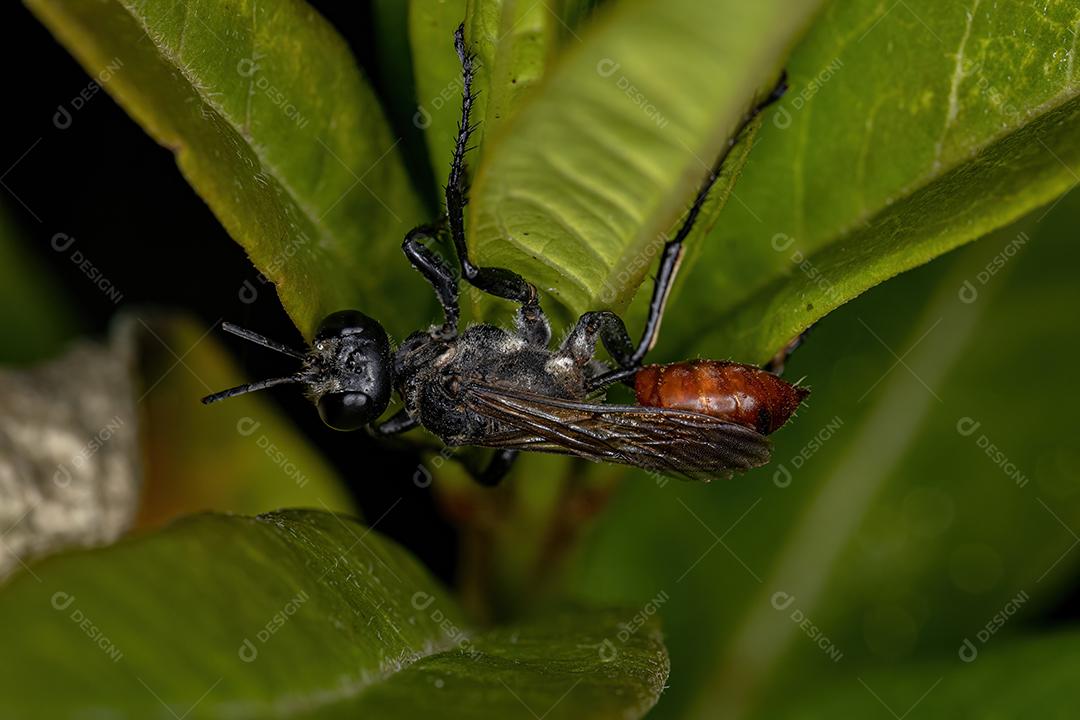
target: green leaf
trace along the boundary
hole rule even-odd
[[[51,718],[91,712],[155,719],[184,714],[199,718],[272,717],[309,718],[420,717],[427,711],[442,717],[640,717],[655,701],[667,676],[667,659],[654,622],[624,636],[619,621],[634,617],[610,612],[574,613],[472,636],[456,603],[406,551],[348,519],[322,512],[286,511],[257,517],[205,515],[188,518],[159,533],[108,548],[53,558],[20,575],[0,593],[0,613],[20,620],[5,631],[0,689],[8,712],[23,718]]]
[[[477,86],[480,92],[476,100],[473,121],[480,121],[481,141],[497,138],[505,124],[510,120],[543,77],[547,67],[555,57],[562,19],[556,15],[556,10],[544,3],[521,3],[510,0],[469,0],[466,33],[471,48],[478,56]]]
[[[275,283],[284,307],[309,339],[317,323],[330,311],[352,306],[387,319],[391,331],[402,335],[430,319],[429,295],[420,277],[400,258],[400,240],[412,225],[425,219],[403,169],[395,143],[374,96],[341,38],[318,14],[300,0],[222,3],[205,0],[106,0],[27,0],[29,7],[155,140],[174,151],[181,171],[265,276]],[[424,302],[390,302],[411,293]]]
[[[1075,715],[1075,680],[1080,661],[1080,636],[1075,631],[985,648],[973,662],[965,663],[955,658],[876,669],[814,688],[812,693],[776,698],[770,717],[798,718],[887,717],[889,713],[903,717],[906,710],[913,717],[924,719],[968,717],[1033,717],[1064,720]]]
[[[650,623],[636,632],[625,629],[635,612],[586,611],[566,613],[498,629],[478,636],[464,652],[443,653],[426,658],[372,692],[359,707],[375,717],[496,718],[567,718],[641,718],[655,703],[668,675],[669,664],[656,623]]]
[[[146,460],[138,519],[138,528],[156,527],[181,515],[209,510],[253,515],[282,507],[302,507],[353,512],[353,505],[342,481],[328,462],[267,397],[258,393],[236,397],[229,402],[206,406],[197,401],[203,395],[248,381],[208,329],[183,316],[142,313],[130,321],[140,333],[139,373],[142,381],[140,438]]]
[[[661,610],[674,666],[683,670],[656,712],[658,717],[755,716],[770,696],[814,687],[876,663],[896,663],[953,653],[1023,591],[1022,615],[1051,604],[1074,579],[1080,556],[1072,547],[1080,524],[1079,454],[1068,432],[1080,384],[1070,373],[1044,366],[1037,358],[1040,347],[1067,358],[1080,351],[1080,339],[1053,309],[1080,306],[1080,288],[1073,277],[1079,249],[1067,239],[1080,214],[1080,195],[1072,194],[1039,223],[1039,214],[949,258],[899,278],[840,310],[818,326],[789,364],[791,377],[805,377],[815,393],[791,424],[776,434],[772,464],[735,482],[700,488],[672,481],[662,486],[640,473],[628,479],[588,542],[570,585],[592,602],[635,604],[666,590],[672,599]],[[1015,619],[1002,632],[1014,632],[1023,620]]]
[[[472,192],[468,242],[482,262],[516,269],[575,312],[602,307],[624,307],[648,271],[658,252],[655,241],[681,214],[756,92],[774,82],[790,45],[820,4],[815,0],[756,3],[628,0],[603,9],[583,32],[581,43],[569,48],[532,99],[497,136],[482,158]]]
[[[685,292],[671,307],[672,316],[688,320],[667,322],[661,351],[671,357],[697,352],[760,362],[828,312],[880,282],[1005,225],[1053,199],[1080,180],[1080,78],[1075,67],[1080,18],[1071,0],[943,3],[921,0],[896,5],[872,0],[832,3],[790,59],[791,89],[767,122],[736,192],[740,201],[726,206],[715,232],[705,240],[697,264],[679,279]]]

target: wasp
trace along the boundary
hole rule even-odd
[[[367,428],[375,436],[390,436],[423,426],[449,446],[482,446],[497,450],[477,479],[484,484],[498,483],[520,451],[550,452],[627,465],[681,477],[707,480],[766,464],[771,453],[767,435],[788,420],[807,392],[762,369],[733,363],[701,361],[664,366],[644,366],[644,359],[657,340],[666,302],[683,254],[683,246],[727,157],[757,115],[786,90],[785,80],[745,114],[698,191],[676,234],[663,247],[643,334],[635,344],[620,317],[608,310],[585,312],[557,348],[551,347],[551,330],[536,288],[510,269],[474,265],[466,247],[463,212],[466,202],[465,158],[475,125],[470,122],[475,64],[459,25],[453,40],[462,69],[462,105],[445,197],[445,213],[438,221],[410,230],[401,246],[406,257],[432,286],[442,308],[444,321],[410,335],[394,349],[381,323],[356,309],[335,312],[322,321],[306,353],[226,322],[222,329],[300,361],[301,369],[290,375],[241,385],[203,398],[204,404],[282,384],[301,384],[326,424],[341,431]],[[513,329],[478,323],[459,331],[459,279],[482,291],[517,304]],[[638,405],[603,403],[606,388],[618,382],[636,385]],[[459,268],[455,270],[426,244],[449,232]],[[389,405],[394,390],[404,404],[401,410],[380,424],[374,424]],[[603,345],[615,365],[595,358],[598,342]]]

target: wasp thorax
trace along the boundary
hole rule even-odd
[[[357,311],[346,310],[333,313],[321,323],[315,337],[312,361],[314,377],[309,387],[322,419],[330,427],[342,430],[354,430],[364,426],[378,418],[388,406],[392,389],[391,357],[388,337],[382,326],[374,319]]]

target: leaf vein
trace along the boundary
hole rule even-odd
[[[976,14],[982,0],[974,0],[971,10],[966,13],[966,24],[957,50],[955,54],[955,66],[951,79],[944,127],[935,148],[935,154],[933,163],[935,170],[940,168],[946,137],[954,124],[959,114],[959,88],[966,75],[964,66],[966,46],[970,37]]]

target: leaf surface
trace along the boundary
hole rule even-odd
[[[1004,226],[1054,200],[1080,180],[1080,77],[1076,68],[1080,14],[1069,0],[1033,4],[1019,0],[943,3],[927,0],[897,4],[859,0],[830,4],[789,60],[790,90],[770,116],[735,191],[738,201],[728,204],[689,271],[682,276],[671,313],[687,321],[669,320],[659,352],[670,357],[699,353],[761,362],[824,315],[882,281]]]
[[[5,632],[0,688],[6,711],[22,718],[50,718],[90,711],[154,719],[182,715],[197,718],[278,717],[298,718],[417,717],[431,711],[450,718],[639,717],[656,701],[668,674],[667,658],[654,620],[621,640],[622,625],[634,612],[592,611],[571,612],[481,634],[471,634],[456,603],[406,551],[350,519],[324,512],[286,511],[256,517],[203,515],[187,518],[157,533],[99,550],[54,557],[21,574],[0,591],[0,612],[20,620]]]
[[[485,264],[514,268],[573,311],[625,306],[659,254],[658,238],[681,215],[755,95],[775,82],[789,48],[819,6],[817,1],[740,3],[732,1],[701,3],[684,0],[660,3],[632,0],[602,8],[514,119],[485,139],[489,144],[476,174],[468,233],[471,248]]]

